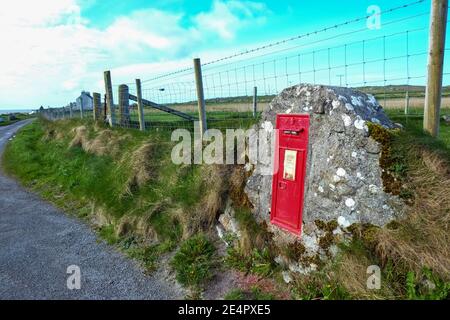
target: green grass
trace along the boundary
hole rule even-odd
[[[110,224],[99,228],[99,236],[110,244],[121,245],[127,235],[118,236],[118,228],[124,218],[131,221],[136,218],[144,218],[158,241],[155,246],[147,247],[142,251],[135,249],[130,254],[134,257],[139,257],[150,269],[154,269],[155,258],[165,252],[159,245],[173,249],[175,244],[179,243],[188,225],[180,224],[180,214],[187,216],[195,213],[196,207],[204,195],[202,191],[206,186],[199,166],[181,166],[173,164],[171,160],[172,144],[169,133],[152,131],[143,133],[136,130],[114,129],[112,133],[122,138],[122,142],[118,142],[118,153],[100,156],[84,151],[80,146],[68,147],[74,135],[72,128],[85,124],[88,129],[87,139],[92,139],[98,134],[93,129],[93,123],[79,120],[69,120],[50,122],[40,119],[21,129],[13,141],[7,145],[2,162],[5,171],[67,212],[90,221],[93,212],[99,210],[109,218]],[[141,187],[126,192],[128,182],[133,173],[133,153],[144,143],[151,143],[157,145],[148,164],[152,173],[152,180]],[[133,224],[131,234],[135,232]]]
[[[415,139],[415,143],[419,144],[426,145],[432,149],[430,150],[437,150],[446,154],[450,159],[450,126],[443,121],[440,122],[440,130],[438,138],[436,139],[424,133],[423,128],[423,110],[422,114],[406,116],[397,111],[393,110],[387,110],[387,113],[391,120],[399,123],[403,125],[405,129],[406,136],[411,137]]]
[[[108,243],[108,244],[113,245],[117,243],[118,243],[119,239],[116,235],[114,225],[108,225],[101,227],[98,232],[100,237]]]
[[[216,261],[215,256],[216,250],[214,246],[204,234],[199,234],[192,237],[182,244],[172,260],[171,264],[176,273],[177,280],[183,285],[189,288],[194,288],[194,291],[200,287],[213,276],[212,269],[214,268]]]
[[[201,194],[199,189],[200,181],[198,170],[184,170],[171,162],[170,155],[172,144],[169,140],[169,136],[162,133],[143,133],[133,130],[126,131],[128,137],[121,147],[120,154],[116,159],[109,155],[99,156],[85,152],[81,147],[67,148],[71,137],[60,140],[44,140],[45,130],[50,126],[61,126],[56,130],[64,130],[64,126],[74,127],[79,124],[74,120],[61,124],[50,124],[40,120],[27,126],[19,133],[14,141],[7,146],[3,163],[6,170],[27,184],[41,186],[52,186],[52,194],[56,191],[61,192],[64,197],[74,198],[83,203],[91,202],[104,207],[115,217],[119,218],[130,212],[138,215],[144,213],[153,208],[155,204],[165,199],[167,195],[171,196],[172,205],[187,207],[197,200]],[[154,156],[152,168],[156,171],[157,176],[151,185],[147,185],[130,195],[123,195],[126,183],[131,173],[130,163],[126,159],[137,147],[145,142],[160,143],[156,149]],[[146,204],[136,207],[136,202],[143,199],[149,200]],[[153,219],[162,225],[161,231],[165,222],[156,215]],[[116,129],[120,132],[125,130]]]
[[[277,267],[270,253],[269,249],[265,249],[259,250],[255,248],[250,254],[245,254],[238,248],[232,247],[227,248],[227,254],[224,261],[226,266],[246,273],[250,273],[264,277],[268,277],[272,275],[276,271]]]
[[[220,129],[233,128],[248,128],[257,122],[261,115],[260,111],[254,119],[251,112],[214,111],[207,111],[207,118],[208,128],[216,128]],[[172,114],[161,112],[150,112],[145,114],[146,128],[150,129],[153,128],[157,128],[163,130],[171,130],[179,128],[184,128],[189,130],[193,130],[193,122],[185,120],[184,119]],[[138,128],[138,116],[136,112],[133,112],[129,115],[133,126]],[[192,116],[197,119],[199,114],[195,112],[184,112],[187,114]]]
[[[445,282],[435,275],[434,275],[432,271],[428,269],[424,269],[422,272],[425,277],[424,281],[428,282],[428,286],[424,285],[423,286],[424,282],[418,282],[415,272],[408,272],[406,281],[407,293],[407,298],[411,300],[444,300],[450,298],[450,282]]]

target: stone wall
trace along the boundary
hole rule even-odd
[[[260,128],[267,131],[267,140],[274,134],[276,114],[310,113],[310,131],[303,217],[303,242],[308,241],[308,236],[318,230],[314,224],[316,220],[327,222],[336,221],[339,226],[334,233],[339,233],[354,223],[367,223],[379,226],[383,226],[401,214],[403,205],[398,197],[384,192],[379,162],[381,147],[369,134],[368,121],[390,129],[395,127],[373,96],[347,88],[305,85],[287,88],[272,101],[268,109],[263,112]],[[254,213],[260,220],[270,221],[272,176],[266,174],[273,164],[257,163],[246,187],[246,192],[254,207]],[[275,236],[285,241],[295,240],[291,236],[277,227],[270,226]]]

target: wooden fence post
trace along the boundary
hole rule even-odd
[[[107,96],[105,93],[104,97],[103,112],[103,120],[104,122],[107,118]]]
[[[425,131],[429,132],[432,136],[437,137],[439,133],[441,99],[442,89],[443,68],[447,19],[447,14],[448,0],[432,0],[430,18],[428,69],[428,76],[425,101],[424,118],[424,122],[423,127]]]
[[[109,123],[112,128],[115,124],[115,111],[112,88],[111,75],[110,71],[105,71],[104,74],[105,89],[106,95],[106,101],[107,107],[109,110]]]
[[[145,118],[143,105],[142,100],[142,94],[141,81],[140,79],[136,79],[136,89],[137,97],[138,113],[140,129],[141,131],[145,131]]]
[[[203,136],[207,129],[206,110],[204,95],[203,83],[202,79],[201,62],[199,58],[195,58],[194,61],[194,65],[195,79],[197,92],[198,108],[200,124],[200,133],[202,138]]]
[[[255,85],[253,92],[253,117],[256,118],[257,112],[257,88]]]
[[[83,97],[81,94],[80,99],[80,118],[83,119],[84,115],[84,108]]]
[[[119,98],[119,113],[120,125],[124,127],[129,127],[130,122],[129,111],[129,87],[126,85],[120,85],[118,90],[119,90],[118,94]]]
[[[98,121],[100,117],[101,103],[101,95],[98,93],[93,92],[93,117],[94,121]]]
[[[71,103],[73,102],[69,103],[69,117],[72,118],[73,116],[73,109],[72,111],[73,107],[73,103]]]

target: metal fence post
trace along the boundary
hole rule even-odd
[[[111,79],[111,75],[110,71],[105,71],[104,74],[105,89],[106,95],[106,101],[107,107],[109,110],[109,123],[112,128],[115,124],[115,110],[113,98],[112,84]]]
[[[118,94],[119,98],[119,113],[120,125],[125,127],[129,127],[130,120],[129,113],[129,87],[126,85],[120,85]]]
[[[101,99],[101,95],[98,93],[93,92],[93,117],[94,121],[98,121],[100,117]]]
[[[255,85],[253,92],[253,117],[256,118],[257,112],[257,88]]]
[[[404,111],[405,115],[408,115],[409,113],[409,106],[410,100],[409,95],[409,91],[406,91],[405,98],[405,107]]]
[[[202,138],[203,136],[207,129],[206,110],[204,95],[203,83],[202,79],[201,62],[199,58],[195,58],[194,61],[194,65],[195,79],[197,92],[198,108],[200,124],[200,133]]]
[[[141,81],[140,79],[136,79],[136,89],[137,97],[138,113],[140,129],[141,131],[145,131],[145,118],[142,100],[142,94]]]

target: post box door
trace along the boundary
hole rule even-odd
[[[274,169],[272,192],[272,199],[271,222],[276,225],[297,235],[301,234],[302,215],[303,207],[305,178],[308,147],[309,123],[309,115],[277,115],[277,134],[274,164]]]

